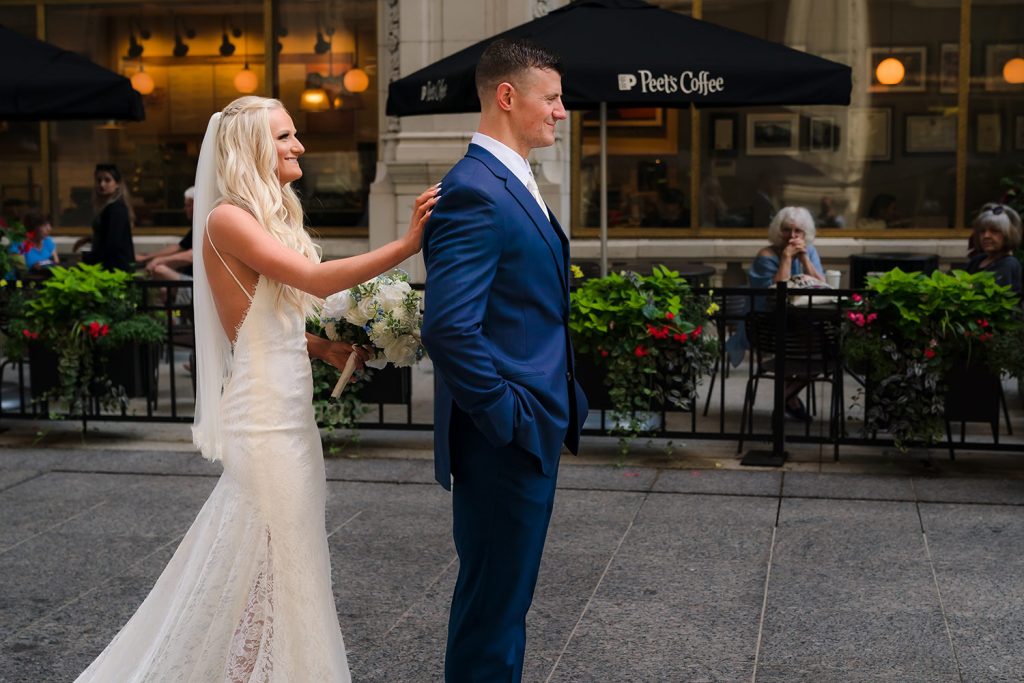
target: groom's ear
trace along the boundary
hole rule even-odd
[[[515,89],[513,85],[507,81],[499,84],[496,90],[496,100],[499,107],[504,111],[510,111],[512,106],[512,100],[515,93]]]

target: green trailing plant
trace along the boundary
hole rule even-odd
[[[25,287],[19,279],[5,288],[17,294],[9,301],[11,316],[6,325],[8,336],[7,355],[16,358],[26,358],[31,344],[53,352],[56,356],[59,384],[45,395],[57,413],[86,414],[91,400],[98,400],[106,409],[123,405],[126,399],[123,387],[116,386],[101,372],[107,361],[129,344],[159,343],[164,337],[164,327],[151,316],[140,311],[142,289],[131,287],[132,275],[119,271],[108,271],[97,265],[80,264],[72,268],[53,267],[49,279]]]
[[[850,368],[867,378],[865,426],[868,431],[888,430],[901,451],[914,444],[934,445],[944,434],[945,376],[955,367],[964,366],[992,372],[998,376],[1007,371],[1021,372],[1024,352],[1019,298],[1008,287],[998,285],[990,271],[970,274],[963,271],[935,272],[930,276],[896,270],[867,280],[868,296],[853,295],[845,312],[843,350]]]
[[[631,440],[645,430],[643,413],[664,408],[691,410],[695,401],[698,378],[709,373],[714,363],[717,345],[704,331],[715,308],[708,296],[695,293],[679,274],[663,266],[656,266],[649,277],[629,272],[585,280],[571,295],[570,328],[577,354],[591,359],[598,367],[606,370],[605,382],[612,405],[613,430],[619,434],[622,452],[627,454]]]

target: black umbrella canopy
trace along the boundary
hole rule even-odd
[[[97,119],[143,120],[145,116],[141,95],[132,88],[129,80],[78,55],[0,26],[0,120],[44,120]]]
[[[577,0],[544,16],[473,45],[389,85],[387,115],[435,114],[480,111],[474,80],[475,67],[487,45],[499,38],[528,38],[560,55],[563,66],[563,102],[568,109],[589,109],[602,102],[622,106],[684,107],[692,103],[703,106],[850,104],[851,68],[778,44],[657,7],[638,0]]]

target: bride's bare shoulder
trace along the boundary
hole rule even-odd
[[[220,204],[211,211],[207,223],[207,229],[213,239],[250,239],[260,232],[259,225],[254,217],[246,210],[231,204]]]

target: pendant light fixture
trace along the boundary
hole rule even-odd
[[[248,36],[248,28],[247,11],[243,10],[243,19],[244,35],[243,39],[244,59],[244,68],[235,75],[233,83],[236,90],[243,94],[250,94],[256,91],[258,87],[258,79],[256,75],[249,67],[247,46]]]
[[[366,72],[358,66],[358,27],[353,29],[354,47],[352,64],[350,68],[345,74],[343,80],[344,87],[351,93],[360,93],[366,91],[369,85],[369,78]]]
[[[878,64],[875,71],[876,78],[881,85],[892,86],[897,85],[903,81],[906,73],[905,67],[901,60],[893,56],[889,56]],[[889,19],[888,23],[889,45],[889,51],[892,52],[892,33],[893,11],[893,0],[889,0]]]
[[[131,77],[130,81],[133,88],[143,96],[151,94],[155,88],[155,83],[151,76],[145,71],[140,57],[138,71]]]
[[[1017,56],[1008,60],[1004,65],[1002,70],[1002,74],[1005,81],[1010,84],[1024,84],[1024,58]]]

